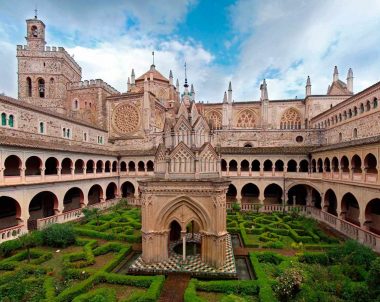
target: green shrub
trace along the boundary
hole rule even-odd
[[[197,296],[196,291],[197,280],[195,279],[191,279],[185,291],[184,296],[184,302],[207,302],[206,300],[201,298],[202,297]]]
[[[344,301],[351,302],[355,302],[359,301],[364,302],[369,302],[374,300],[371,300],[369,294],[369,290],[366,284],[365,283],[353,282],[346,282],[343,287],[342,293],[342,297]]]
[[[5,257],[12,255],[10,254],[16,250],[21,248],[21,242],[17,240],[8,240],[10,241],[6,241],[0,244],[0,256]]]
[[[233,294],[232,294],[222,297],[221,302],[246,302],[247,300],[241,297],[237,296]]]
[[[256,276],[257,278],[257,283],[259,286],[259,298],[261,302],[271,302],[276,301],[275,297],[266,273],[263,270],[259,262],[255,253],[250,253],[249,256],[250,256],[250,260]]]
[[[307,263],[310,264],[314,264],[329,265],[330,263],[329,257],[324,253],[316,252],[305,252],[297,258],[301,262]]]
[[[277,265],[278,265],[282,262],[283,258],[279,255],[275,253],[271,252],[262,252],[264,253],[257,254],[257,258],[260,263],[262,262],[267,263],[271,263]]]
[[[370,295],[374,298],[380,296],[380,257],[379,257],[371,263],[371,266],[366,279],[366,282],[370,291]]]
[[[371,264],[376,258],[376,254],[369,248],[353,240],[348,240],[342,245],[332,249],[328,251],[328,255],[330,259],[333,263],[347,263],[353,265],[362,265],[368,271],[371,265]]]
[[[290,268],[286,270],[276,279],[277,283],[277,284],[274,285],[273,289],[276,295],[280,301],[289,301],[300,289],[301,284],[303,280],[303,278],[302,274],[300,270],[296,268]]]
[[[73,302],[116,302],[116,291],[112,289],[108,288],[100,288],[91,291],[87,293],[81,295],[73,299]]]
[[[198,281],[196,288],[203,291],[212,292],[229,293],[240,294],[251,295],[255,295],[259,292],[259,288],[256,281],[246,280],[241,280],[237,281],[233,280],[228,280],[226,281],[223,280],[219,281]]]
[[[43,243],[48,246],[55,247],[63,248],[68,246],[74,244],[76,239],[75,234],[73,228],[70,224],[53,224],[42,230],[42,235]]]

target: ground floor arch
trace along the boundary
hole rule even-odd
[[[341,206],[341,218],[352,223],[357,225],[360,226],[359,218],[360,210],[358,201],[355,196],[351,193],[347,193],[342,197]]]
[[[377,234],[380,235],[380,198],[376,198],[369,201],[365,208],[365,224],[364,226],[372,232]]]
[[[329,213],[333,215],[337,216],[337,198],[335,193],[332,189],[328,189],[325,194],[324,197],[324,210]]]
[[[256,185],[252,183],[247,183],[249,184],[244,185],[241,191],[242,201],[244,203],[248,202],[249,203],[259,203],[259,197],[260,193],[259,189]]]
[[[133,198],[135,194],[135,187],[131,182],[127,181],[121,185],[121,194],[123,198]]]
[[[76,209],[81,208],[84,203],[84,195],[81,189],[77,187],[76,187],[69,189],[64,196],[63,202],[64,208],[63,212],[65,212]]]
[[[116,198],[117,194],[117,187],[115,183],[114,182],[110,182],[112,183],[109,183],[106,189],[106,200],[110,200]]]
[[[0,229],[3,229],[18,225],[20,221],[21,213],[21,209],[20,205],[17,200],[7,196],[0,196]]]
[[[97,184],[94,184],[90,189],[88,195],[88,205],[92,205],[100,202],[103,201],[103,190],[101,186]]]
[[[281,187],[279,185],[272,183],[267,186],[264,191],[264,204],[281,204],[282,202],[283,195],[283,191]]]
[[[36,223],[38,219],[49,217],[55,215],[58,211],[58,200],[57,196],[53,193],[49,191],[44,191],[35,195],[31,200],[29,204],[29,212],[28,229],[36,229],[37,225]]]

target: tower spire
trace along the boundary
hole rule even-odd
[[[186,61],[184,65],[185,71],[185,83],[184,86],[186,90],[189,86],[187,82],[187,66]]]
[[[155,53],[154,55],[154,51],[152,51],[152,66],[155,66],[154,57]]]
[[[311,95],[311,83],[310,76],[308,76],[307,79],[305,89],[305,95],[307,96]]]

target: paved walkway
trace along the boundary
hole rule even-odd
[[[163,286],[160,297],[157,302],[183,302],[184,300],[184,293],[187,287],[190,280],[190,274],[185,274],[173,273],[168,275]]]

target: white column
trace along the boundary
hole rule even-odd
[[[183,241],[183,261],[185,261],[186,257],[186,233],[185,233],[182,239]]]

